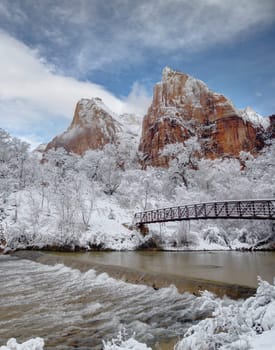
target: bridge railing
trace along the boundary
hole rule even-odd
[[[191,204],[180,206],[145,211],[136,213],[134,217],[134,224],[144,224],[148,223],[174,221],[201,219],[231,219],[275,219],[275,199],[265,199],[263,200],[237,200],[213,202]]]

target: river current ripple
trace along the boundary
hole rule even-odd
[[[152,345],[159,341],[176,337],[182,337],[186,329],[197,320],[206,317],[210,310],[200,310],[201,299],[188,293],[180,294],[175,287],[164,288],[157,290],[147,286],[131,284],[111,278],[105,273],[97,275],[94,270],[83,272],[59,264],[52,266],[42,264],[9,256],[0,256],[0,345],[4,345],[10,337],[15,337],[19,343],[34,337],[41,337],[45,339],[46,349],[102,349],[102,340],[109,340],[116,336],[119,330],[126,329],[127,335],[132,336],[135,332],[135,338],[139,341]]]

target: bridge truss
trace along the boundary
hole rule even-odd
[[[216,219],[246,219],[275,220],[275,199],[266,199],[262,200],[236,200],[193,204],[146,211],[136,213],[134,217],[134,224],[139,225],[154,223],[174,221],[189,220]]]

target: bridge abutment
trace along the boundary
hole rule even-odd
[[[147,236],[145,235],[149,234],[149,229],[148,225],[146,225],[142,223],[138,224],[135,225],[138,231],[144,236]]]

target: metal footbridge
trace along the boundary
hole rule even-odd
[[[275,199],[257,199],[255,200],[233,200],[212,202],[191,204],[166,208],[145,211],[136,213],[134,216],[134,224],[138,226],[140,225],[173,221],[192,220],[217,219],[242,219],[275,220]]]

